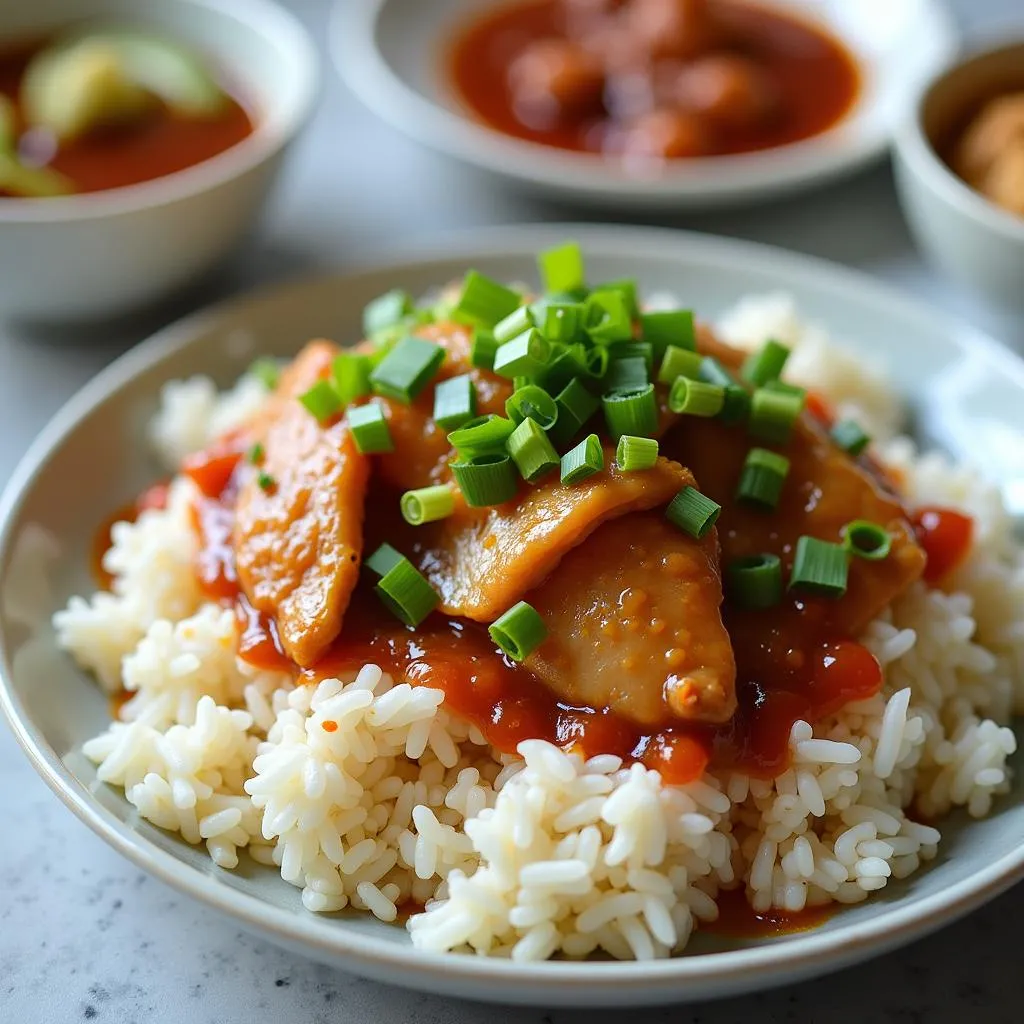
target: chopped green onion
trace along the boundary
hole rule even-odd
[[[556,354],[537,379],[537,383],[546,391],[551,394],[556,394],[561,390],[573,379],[586,372],[584,362],[577,358],[580,354],[574,346],[568,347],[557,345],[555,349]]]
[[[585,286],[585,267],[579,244],[571,241],[542,252],[538,256],[538,264],[545,292],[571,292]]]
[[[474,270],[469,270],[464,278],[462,290],[452,309],[451,314],[454,319],[464,320],[478,326],[492,328],[500,321],[513,312],[520,304],[520,297],[518,293]]]
[[[696,342],[693,311],[687,310],[670,310],[642,313],[640,319],[643,339],[651,344],[655,351],[664,351],[669,346],[695,352]]]
[[[868,434],[854,420],[846,419],[840,421],[833,426],[830,435],[833,441],[841,448],[853,457],[859,456],[866,448],[871,440]]]
[[[786,362],[790,354],[790,349],[779,342],[769,339],[760,350],[750,355],[744,362],[740,372],[741,377],[755,387],[761,387],[780,378]]]
[[[620,292],[613,291],[591,293],[586,302],[586,330],[593,341],[599,344],[609,344],[632,339],[632,322],[626,302]]]
[[[802,402],[806,399],[807,393],[806,389],[800,386],[777,379],[766,382],[763,386],[767,390],[800,398]]]
[[[846,591],[848,574],[847,553],[842,545],[804,535],[798,539],[788,589],[835,598],[842,597]]]
[[[386,606],[406,625],[416,627],[434,610],[440,601],[440,597],[428,581],[407,558],[403,557],[382,575],[374,589]]]
[[[537,385],[529,384],[517,389],[506,402],[505,409],[509,419],[517,425],[529,418],[533,420],[544,430],[550,430],[555,424],[558,418],[558,408],[555,399]]]
[[[263,460],[265,456],[265,449],[263,443],[257,442],[250,447],[247,457],[249,462],[255,465],[259,465]]]
[[[534,482],[559,465],[559,457],[547,435],[537,422],[530,418],[526,418],[516,428],[507,441],[507,451],[515,463],[522,477],[528,482]]]
[[[702,359],[697,379],[703,382],[713,384],[724,388],[738,383],[735,377],[714,357],[707,356]]]
[[[645,387],[633,390],[608,392],[601,398],[609,434],[615,442],[624,434],[639,436],[653,436],[658,430],[658,407],[653,384],[647,384]]]
[[[719,414],[724,406],[725,390],[722,386],[700,382],[681,376],[676,378],[670,389],[668,403],[670,410],[675,413],[705,417],[713,417]]]
[[[734,423],[747,418],[750,410],[751,400],[749,392],[742,386],[738,384],[730,384],[725,387],[725,398],[719,417],[724,423]]]
[[[602,346],[596,346],[584,351],[584,369],[588,376],[597,379],[602,379],[607,373],[610,360],[608,349]]]
[[[552,346],[535,328],[523,333],[500,346],[495,356],[493,370],[496,374],[511,379],[517,376],[533,377],[542,373],[552,356]]]
[[[408,491],[403,494],[400,500],[400,508],[403,518],[411,525],[416,526],[448,517],[454,511],[454,494],[448,485],[436,485]]]
[[[558,412],[552,435],[555,441],[566,442],[580,431],[596,412],[601,401],[587,389],[578,378],[572,378],[558,394],[555,400]]]
[[[419,338],[410,336],[400,339],[374,369],[369,378],[374,392],[408,405],[424,389],[437,372],[445,358],[445,350],[435,343]]]
[[[560,458],[560,479],[564,485],[573,485],[601,471],[605,465],[603,451],[597,434],[591,434]]]
[[[640,316],[639,305],[637,298],[637,285],[635,279],[620,279],[595,285],[591,290],[591,295],[599,294],[614,293],[621,297],[631,321],[635,321]]]
[[[370,374],[372,370],[372,362],[366,355],[348,352],[342,352],[332,362],[332,378],[334,387],[344,405],[347,405],[354,400],[370,393]]]
[[[495,453],[504,454],[505,445],[516,426],[513,422],[505,418],[491,414],[479,417],[464,424],[458,429],[448,434],[447,440],[457,451],[461,459],[469,459],[477,456]]]
[[[789,440],[794,426],[800,415],[804,401],[802,396],[789,394],[767,388],[758,388],[752,396],[748,429],[753,436],[772,444],[786,444]]]
[[[366,305],[363,311],[363,329],[366,336],[371,337],[399,323],[409,314],[413,312],[414,304],[409,294],[400,289],[394,289],[381,295]]]
[[[379,576],[384,576],[405,557],[388,543],[382,543],[371,556],[364,560],[364,566]]]
[[[470,364],[477,368],[489,370],[493,369],[494,359],[499,345],[492,332],[488,329],[477,327],[474,331],[470,354]]]
[[[695,539],[702,539],[713,527],[721,511],[721,506],[692,486],[686,486],[675,496],[666,508],[666,517],[675,525]]]
[[[680,376],[692,379],[697,379],[703,359],[698,353],[674,345],[670,345],[666,347],[657,378],[660,383],[671,384]]]
[[[631,472],[649,469],[654,466],[657,460],[659,451],[659,444],[656,439],[629,435],[624,435],[619,439],[616,451],[616,462],[620,470],[624,472]]]
[[[763,448],[752,448],[747,454],[737,487],[736,499],[772,510],[776,509],[790,466],[789,458]]]
[[[546,639],[548,631],[543,619],[531,605],[524,601],[520,601],[501,616],[490,626],[488,631],[495,644],[513,661],[522,661]]]
[[[544,337],[554,343],[569,343],[577,336],[579,329],[584,307],[578,303],[553,303],[546,305],[539,327]]]
[[[486,507],[501,504],[514,498],[518,489],[518,475],[512,459],[506,453],[492,453],[450,463],[450,468],[467,504],[471,507]]]
[[[257,483],[261,490],[267,493],[273,491],[276,486],[276,482],[273,476],[263,470],[257,474]]]
[[[745,557],[735,560],[728,565],[725,572],[725,587],[728,598],[733,604],[746,609],[766,609],[778,605],[781,600],[783,591],[781,561],[777,555],[765,553]]]
[[[888,532],[881,525],[865,520],[855,520],[846,525],[842,530],[845,550],[852,555],[871,561],[885,559],[890,553],[892,540]]]
[[[274,390],[279,382],[281,371],[281,367],[277,361],[268,357],[260,357],[253,361],[247,372],[260,380],[268,390]]]
[[[620,358],[612,358],[609,364],[607,373],[604,379],[604,385],[606,389],[611,391],[640,389],[649,383],[648,367],[642,356],[629,356]]]
[[[494,336],[499,346],[536,326],[533,314],[529,306],[520,306],[494,326],[493,331]]]
[[[299,400],[318,422],[323,424],[341,409],[342,404],[340,396],[329,382],[325,380],[319,380],[309,389],[299,396]]]
[[[433,414],[433,419],[438,425],[447,430],[454,430],[476,417],[476,394],[472,378],[469,374],[463,374],[439,382],[435,388]]]
[[[383,407],[378,402],[371,402],[361,406],[350,406],[347,413],[347,420],[355,445],[360,453],[367,454],[390,452],[395,450]]]
[[[631,358],[638,357],[643,359],[648,376],[653,372],[654,355],[653,348],[647,341],[628,341],[615,343],[608,347],[611,359]]]

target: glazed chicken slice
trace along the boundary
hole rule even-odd
[[[662,458],[649,471],[621,473],[614,464],[614,449],[604,450],[606,470],[570,487],[562,484],[555,472],[539,485],[522,490],[514,501],[488,509],[463,509],[446,520],[421,528],[419,559],[421,569],[441,596],[441,611],[483,622],[493,621],[537,585],[554,569],[558,562],[606,520],[667,504],[681,488],[694,482],[692,476],[678,464]],[[629,557],[621,549],[616,556]]]
[[[567,553],[547,579],[526,597],[546,620],[549,638],[526,660],[526,665],[567,705],[610,708],[620,716],[645,726],[662,726],[674,718],[717,723],[729,720],[736,709],[735,666],[732,647],[721,618],[722,590],[715,533],[711,531],[702,541],[696,542],[668,522],[660,511],[627,515],[601,525],[581,544]]]
[[[358,453],[344,421],[323,428],[297,398],[327,373],[338,348],[325,341],[310,342],[284,373],[278,388],[253,430],[265,449],[261,469],[273,483],[261,488],[255,466],[239,492],[233,540],[240,586],[254,607],[275,618],[284,650],[301,668],[313,665],[339,633],[346,608],[358,578],[362,547],[362,527],[370,461]]]

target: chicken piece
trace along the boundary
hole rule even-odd
[[[981,183],[981,191],[997,205],[1012,213],[1024,217],[1024,136],[1008,145],[986,174]]]
[[[723,28],[707,0],[632,0],[627,9],[624,31],[634,37],[652,58],[673,58],[681,60],[691,60],[722,46],[727,39]]]
[[[714,54],[689,63],[680,71],[675,83],[675,98],[685,111],[715,127],[727,130],[747,130],[762,126],[777,113],[780,101],[778,87],[767,71],[750,58],[731,54]]]
[[[601,113],[605,78],[601,61],[586,49],[570,41],[552,38],[538,40],[528,45],[512,62],[508,70],[508,83],[517,115],[523,122],[533,127],[551,127],[567,119]]]
[[[722,587],[718,565],[717,539],[713,530],[701,542],[695,541],[668,522],[660,512],[627,515],[602,525],[577,547],[566,554],[547,580],[526,597],[543,616],[550,632],[547,640],[527,658],[525,664],[566,704],[610,709],[640,725],[658,727],[674,719],[719,723],[729,720],[736,709],[735,665],[731,643],[721,620]]]
[[[1024,141],[1024,92],[1020,91],[1003,95],[989,101],[973,119],[957,144],[951,161],[954,171],[969,184],[976,188],[981,188],[982,183],[1002,154],[1015,143]]]
[[[514,501],[490,509],[465,509],[446,520],[421,528],[418,556],[421,569],[441,595],[441,611],[485,622],[493,621],[544,579],[568,551],[578,545],[603,522],[625,514],[666,504],[682,487],[693,482],[691,475],[679,465],[662,458],[650,470],[622,474],[614,465],[614,449],[605,450],[605,464],[610,468],[572,487],[562,485],[556,473],[537,486],[522,491]]]
[[[685,111],[667,108],[661,108],[642,115],[633,121],[626,130],[623,145],[624,153],[628,156],[658,159],[676,159],[706,155],[711,150],[711,141],[707,126],[702,119]]]
[[[239,583],[254,608],[274,618],[286,653],[301,667],[313,665],[340,632],[343,617],[358,577],[362,546],[363,512],[369,474],[369,460],[358,453],[344,421],[323,428],[298,400],[298,396],[327,374],[338,348],[328,342],[318,341],[309,344],[284,373],[264,415],[252,426],[265,451],[260,469],[273,482],[265,489],[259,485],[257,470],[253,466],[238,495],[233,540]]]

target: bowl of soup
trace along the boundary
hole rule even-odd
[[[0,33],[0,317],[40,320],[99,319],[129,311],[172,293],[208,271],[235,247],[258,216],[279,173],[286,150],[306,120],[316,93],[317,57],[307,34],[292,16],[267,0],[39,0],[6,13]]]

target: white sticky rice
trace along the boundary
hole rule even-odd
[[[442,692],[394,681],[370,664],[353,676],[295,690],[288,675],[256,671],[236,657],[234,614],[203,600],[191,567],[197,544],[189,520],[190,482],[176,478],[167,508],[118,525],[103,564],[114,576],[113,592],[75,598],[54,619],[60,642],[106,689],[132,692],[116,723],[84,746],[103,780],[120,787],[142,817],[206,848],[220,868],[235,868],[240,847],[299,888],[308,911],[332,912],[350,906],[393,922],[405,903],[425,908],[407,921],[415,946],[532,959],[604,952],[618,958],[659,958],[683,951],[694,928],[716,918],[719,891],[742,887],[755,910],[862,901],[935,856],[941,833],[907,813],[934,821],[957,806],[982,817],[1010,784],[1006,763],[1017,742],[1007,723],[1024,703],[1024,563],[996,489],[936,454],[918,455],[910,441],[896,437],[899,403],[879,371],[831,343],[820,328],[802,323],[787,296],[746,298],[718,326],[725,339],[749,349],[771,335],[794,347],[790,378],[810,386],[873,432],[876,455],[898,471],[909,505],[939,503],[962,508],[976,520],[974,548],[944,592],[917,583],[867,629],[862,639],[885,669],[884,690],[826,720],[792,727],[792,766],[771,782],[715,771],[684,787],[665,786],[655,771],[605,755],[585,761],[540,740],[523,742],[517,759],[494,754],[478,732],[445,711]],[[155,448],[170,466],[253,413],[266,395],[250,377],[221,397],[204,377],[168,385],[151,433]]]

